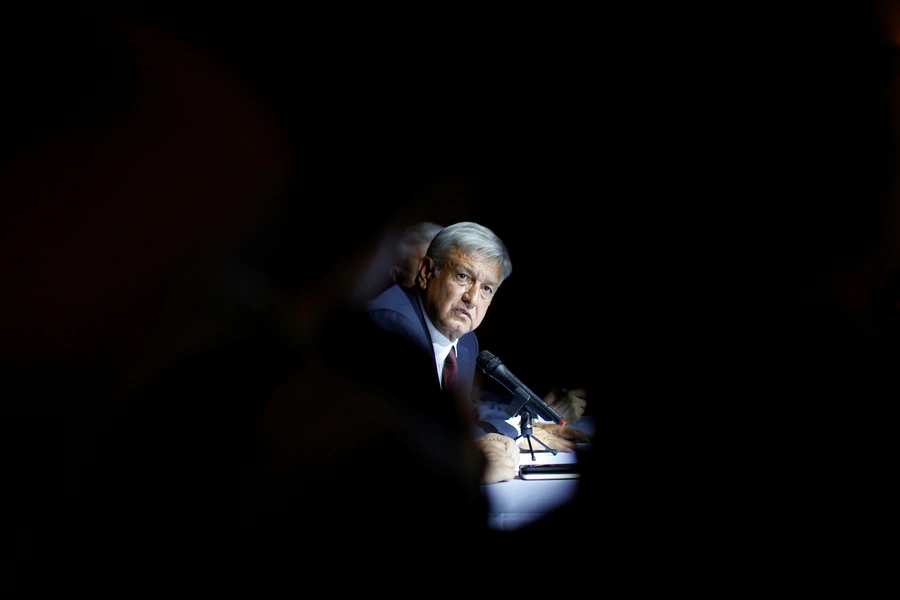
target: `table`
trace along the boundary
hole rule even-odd
[[[489,506],[488,524],[490,528],[501,531],[513,531],[539,519],[569,502],[576,492],[580,483],[580,479],[540,480],[522,480],[517,476],[514,480],[481,486],[488,500]],[[520,451],[520,464],[537,464],[577,462],[577,453],[558,452],[555,456],[537,443],[533,443],[536,449],[541,447],[541,451],[535,451],[534,455],[536,460],[532,461],[531,451],[525,450]],[[594,423],[592,417],[584,416],[573,427],[594,435]]]

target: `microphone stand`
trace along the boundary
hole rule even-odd
[[[554,449],[552,449],[539,439],[533,436],[533,416],[528,408],[522,407],[520,414],[520,435],[515,438],[517,440],[521,438],[527,439],[532,461],[536,460],[532,443],[532,438],[543,446],[555,456],[558,451]]]

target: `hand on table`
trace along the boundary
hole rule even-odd
[[[586,407],[586,390],[582,388],[571,390],[564,388],[553,388],[544,398],[544,402],[551,406],[558,413],[570,424],[574,424],[580,419],[584,412]]]
[[[577,447],[575,442],[585,442],[590,443],[593,441],[590,435],[579,430],[567,427],[563,427],[555,423],[550,423],[534,422],[532,425],[532,436],[536,438],[552,449],[565,452],[571,452],[575,451]],[[529,449],[528,445],[529,441],[525,438],[520,438],[517,446],[521,449]],[[532,447],[538,449],[543,448],[537,443],[532,441]]]
[[[519,449],[513,439],[501,434],[491,433],[474,439],[475,443],[484,455],[485,463],[481,483],[488,484],[511,480],[515,478],[519,460]]]

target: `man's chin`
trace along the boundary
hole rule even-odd
[[[461,324],[463,323],[454,322],[444,328],[443,334],[452,340],[462,336],[471,331],[471,328],[468,323]]]

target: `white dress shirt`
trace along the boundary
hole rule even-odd
[[[457,348],[458,338],[456,342],[452,342],[445,336],[436,329],[425,310],[420,294],[418,292],[416,295],[421,310],[425,318],[432,344],[436,367],[439,381],[443,381],[443,373],[444,363],[452,348]]]

